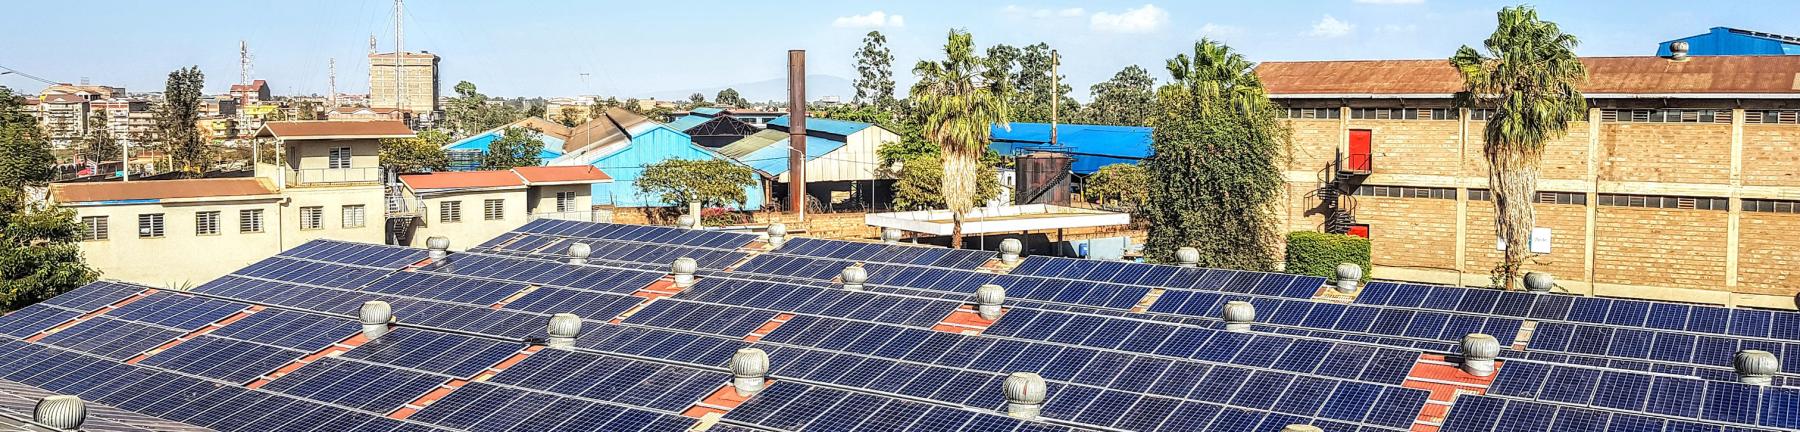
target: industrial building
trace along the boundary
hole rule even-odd
[[[689,135],[695,143],[710,148],[719,148],[762,130],[760,127],[743,121],[719,108],[696,108],[686,115],[678,116],[666,125]]]
[[[1677,41],[1687,44],[1688,55],[1701,56],[1730,55],[1793,55],[1800,54],[1800,38],[1769,33],[1725,27],[1713,27],[1706,33],[1667,41],[1660,43],[1656,55],[1666,57],[1673,55],[1672,47]]]
[[[372,53],[368,55],[370,95],[369,106],[380,108],[395,108],[409,111],[420,117],[440,111],[439,103],[441,86],[439,74],[440,57],[427,51],[397,53]]]
[[[1136,164],[1149,157],[1151,150],[1153,127],[1075,124],[1023,123],[1015,122],[1004,126],[996,125],[991,128],[991,148],[1002,155],[1019,155],[1032,152],[1045,151],[1067,154],[1073,159],[1072,172],[1083,176],[1092,174],[1107,165],[1123,163]]]
[[[863,208],[885,207],[890,201],[891,180],[882,177],[877,151],[881,145],[900,141],[899,135],[873,124],[852,121],[806,117],[806,145],[804,171],[807,194],[823,206],[846,204]],[[790,157],[795,151],[791,145],[788,115],[769,121],[766,129],[719,148],[718,153],[744,163],[757,171],[771,191],[780,190],[785,197],[789,181]]]
[[[1612,297],[1793,308],[1800,278],[1793,270],[1800,257],[1793,235],[1800,227],[1800,119],[1799,56],[1693,56],[1677,57],[1583,57],[1590,78],[1581,86],[1590,106],[1586,120],[1569,124],[1567,136],[1547,143],[1536,201],[1537,226],[1526,270],[1553,273],[1563,291]],[[1451,96],[1463,88],[1463,80],[1445,60],[1266,62],[1255,70],[1293,129],[1287,166],[1287,202],[1280,211],[1288,229],[1354,233],[1372,238],[1375,278],[1485,287],[1499,259],[1481,138],[1488,112],[1454,107]]]

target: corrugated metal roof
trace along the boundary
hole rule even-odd
[[[787,132],[775,130],[763,130],[715,150],[719,154],[736,159],[741,158],[749,154],[779,141],[784,141],[789,137]]]
[[[810,135],[815,131],[822,132],[844,136],[848,136],[874,125],[867,123],[843,120],[819,118],[808,116],[806,120],[806,126]],[[768,122],[770,127],[785,130],[789,127],[789,115],[784,115]]]
[[[1072,124],[1062,124],[1057,126],[1058,150],[1069,152],[1074,159],[1073,171],[1079,174],[1091,174],[1104,165],[1116,163],[1129,163],[1150,157],[1153,131],[1150,127]],[[1050,125],[1046,123],[1010,123],[1010,130],[997,125],[992,127],[992,142],[989,147],[1003,154],[1013,154],[1023,148],[1048,146],[1050,141]]]
[[[698,114],[709,117],[717,115],[725,111],[724,109],[712,107],[704,107],[700,108],[697,108],[690,110],[691,113]]]
[[[692,128],[712,119],[712,117],[697,115],[688,115],[676,119],[666,124],[670,128],[680,131],[686,131]]]
[[[741,162],[773,177],[787,172],[789,168],[789,158],[792,152],[789,139],[785,138],[773,142],[742,157],[735,158]],[[811,161],[819,158],[846,145],[844,142],[815,136],[808,136],[806,142],[806,160]]]
[[[1590,57],[1582,59],[1589,73],[1589,79],[1581,88],[1582,92],[1594,94],[1663,94],[1800,93],[1800,56],[1714,56],[1692,57],[1685,61],[1675,61],[1659,57],[1638,56],[1634,57]],[[1375,94],[1442,95],[1455,93],[1463,88],[1462,78],[1446,60],[1362,60],[1348,61],[1264,62],[1257,67],[1256,72],[1271,95],[1342,94]]]

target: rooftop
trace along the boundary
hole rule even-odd
[[[284,140],[341,139],[409,138],[416,135],[404,122],[393,120],[327,120],[323,121],[287,121],[267,122],[256,136],[263,139],[271,137]]]
[[[1684,61],[1648,56],[1582,58],[1590,78],[1580,89],[1590,97],[1622,97],[1652,95],[1689,96],[1771,95],[1800,96],[1800,56],[1696,56]],[[1353,60],[1339,61],[1266,62],[1259,64],[1256,72],[1272,97],[1327,97],[1367,95],[1383,95],[1417,97],[1448,97],[1464,88],[1462,78],[1446,60]]]
[[[399,179],[414,191],[436,191],[458,189],[518,188],[522,187],[609,182],[613,180],[599,169],[589,165],[574,166],[550,166],[520,167],[507,170],[464,171],[439,172],[401,175]]]
[[[143,180],[124,182],[59,183],[51,185],[52,199],[61,203],[157,202],[163,200],[190,199],[224,199],[261,196],[271,196],[277,194],[276,187],[265,178],[224,178],[161,180]]]

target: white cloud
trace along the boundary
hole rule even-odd
[[[904,17],[898,14],[890,15],[878,10],[867,14],[838,17],[833,22],[833,27],[849,28],[904,27]]]
[[[1421,4],[1425,2],[1425,0],[1354,0],[1355,3],[1368,4],[1392,5],[1403,4]]]
[[[1077,7],[1075,8],[1067,8],[1056,11],[1056,14],[1061,17],[1077,17],[1085,15],[1086,13],[1085,9]]]
[[[1090,27],[1094,30],[1099,31],[1125,33],[1146,33],[1156,31],[1168,22],[1168,12],[1151,4],[1147,4],[1138,8],[1128,9],[1121,13],[1095,12],[1090,19]]]
[[[1355,25],[1348,22],[1339,20],[1329,15],[1325,15],[1321,20],[1314,24],[1313,29],[1305,35],[1316,37],[1325,38],[1334,38],[1348,35],[1355,30]]]
[[[1223,38],[1238,35],[1242,33],[1243,29],[1235,26],[1217,24],[1208,22],[1201,26],[1197,33],[1201,36],[1216,38]]]
[[[1084,16],[1088,13],[1084,8],[1076,7],[1059,9],[1043,8],[1030,8],[1017,5],[1009,5],[1001,9],[1003,13],[1015,17],[1039,19],[1058,18],[1071,18]]]

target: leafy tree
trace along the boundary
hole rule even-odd
[[[890,107],[894,101],[894,83],[892,75],[892,65],[893,57],[886,45],[886,38],[878,31],[870,31],[863,39],[864,46],[855,55],[856,67],[860,75],[854,84],[856,91],[853,101],[858,104],[871,104],[881,107]]]
[[[1097,124],[1137,126],[1147,126],[1151,118],[1155,113],[1155,79],[1144,69],[1133,64],[1120,71],[1110,80],[1092,85],[1091,90],[1093,97],[1092,102],[1083,108],[1082,121]]]
[[[1539,177],[1543,151],[1548,141],[1565,135],[1570,121],[1580,120],[1588,108],[1577,86],[1587,78],[1584,66],[1573,51],[1579,41],[1573,36],[1562,32],[1556,23],[1541,20],[1531,6],[1503,7],[1498,14],[1498,27],[1485,42],[1488,55],[1468,46],[1461,47],[1449,60],[1464,78],[1465,88],[1455,99],[1463,106],[1493,109],[1484,129],[1484,153],[1489,165],[1489,180],[1496,212],[1496,233],[1506,244],[1502,262],[1493,270],[1495,285],[1512,290],[1529,249],[1527,243],[1536,218],[1532,203]]]
[[[466,81],[461,81],[453,88],[457,96],[450,99],[445,109],[445,126],[453,138],[461,138],[502,126],[524,118],[524,112],[518,107],[504,103],[489,103],[489,97],[480,93],[475,85]]]
[[[112,131],[104,114],[98,114],[88,117],[88,133],[83,139],[86,159],[97,163],[121,157],[121,147],[116,138],[112,135]]]
[[[198,129],[197,122],[199,117],[204,75],[196,66],[191,66],[170,73],[166,82],[165,101],[157,112],[157,125],[162,142],[175,165],[172,169],[188,176],[200,176],[210,168],[212,161],[211,151]]]
[[[449,157],[442,147],[452,141],[448,134],[440,130],[427,130],[418,133],[414,138],[382,139],[379,157],[383,166],[389,170],[400,173],[411,173],[437,171],[446,171],[449,167]]]
[[[547,105],[536,103],[529,103],[523,113],[523,117],[530,118],[534,117],[539,118],[547,117]]]
[[[946,59],[940,61],[920,60],[913,70],[919,79],[910,90],[925,138],[940,145],[943,169],[942,196],[953,218],[952,248],[960,248],[962,243],[962,227],[968,211],[974,206],[977,196],[980,159],[988,148],[992,125],[1007,125],[1011,117],[1010,109],[1005,102],[1008,92],[1007,84],[984,79],[985,61],[975,53],[971,34],[958,30],[951,30],[945,48]]]
[[[1140,165],[1120,163],[1103,166],[1086,180],[1084,191],[1085,197],[1105,207],[1128,210],[1140,216],[1148,201],[1149,192],[1145,186],[1152,183],[1149,172]]]
[[[919,156],[909,160],[901,166],[896,175],[893,200],[896,207],[903,210],[924,210],[944,208],[946,203],[941,192],[944,181],[944,165],[939,154],[935,152]],[[978,166],[976,187],[972,199],[977,202],[984,202],[997,198],[1001,191],[996,168],[990,164],[983,163]]]
[[[690,108],[705,106],[707,103],[705,96],[699,92],[693,92],[688,98]]]
[[[303,120],[307,121],[316,120],[325,120],[323,110],[318,102],[309,100],[297,102],[295,109],[295,116],[297,120]]]
[[[1012,83],[1015,79],[1014,69],[1018,59],[1023,53],[1016,47],[1005,44],[998,44],[988,48],[984,60],[987,68],[984,72],[984,78],[990,81]]]
[[[1187,245],[1199,249],[1201,266],[1266,271],[1274,267],[1279,240],[1275,208],[1284,186],[1280,164],[1285,141],[1290,137],[1253,70],[1254,64],[1224,44],[1204,39],[1194,44],[1192,56],[1181,54],[1167,62],[1173,81],[1159,89],[1152,155],[1144,164],[1149,174],[1149,234],[1145,254],[1155,261],[1172,262],[1176,250]]]
[[[722,159],[691,160],[669,159],[646,166],[635,183],[639,194],[643,196],[654,196],[665,202],[678,206],[684,206],[691,202],[698,202],[704,206],[744,205],[747,201],[746,189],[756,184],[755,175],[749,167]]]
[[[1061,75],[1052,77],[1053,63],[1061,62],[1046,43],[1038,43],[1023,48],[1017,58],[1018,71],[1012,78],[1012,91],[1010,100],[1016,121],[1027,122],[1049,122],[1052,118],[1053,101],[1060,99],[1062,112],[1075,112],[1079,105],[1075,100],[1068,96],[1072,89]]]
[[[575,126],[580,124],[589,117],[583,114],[578,106],[563,106],[560,110],[558,121],[565,126]]]
[[[720,105],[726,105],[738,107],[748,106],[748,102],[742,98],[738,92],[732,88],[727,88],[718,92],[715,98],[715,102]]]
[[[545,146],[539,135],[539,131],[533,128],[516,126],[503,129],[501,137],[490,143],[488,150],[482,153],[481,162],[481,170],[501,170],[519,167],[541,165],[540,154]]]
[[[52,177],[55,160],[47,140],[35,119],[24,110],[21,99],[9,88],[0,85],[0,153],[6,156],[0,158],[0,312],[10,311],[70,290],[92,281],[98,275],[84,263],[77,245],[81,232],[73,211],[58,208],[41,200],[32,199],[29,190],[42,188]]]

